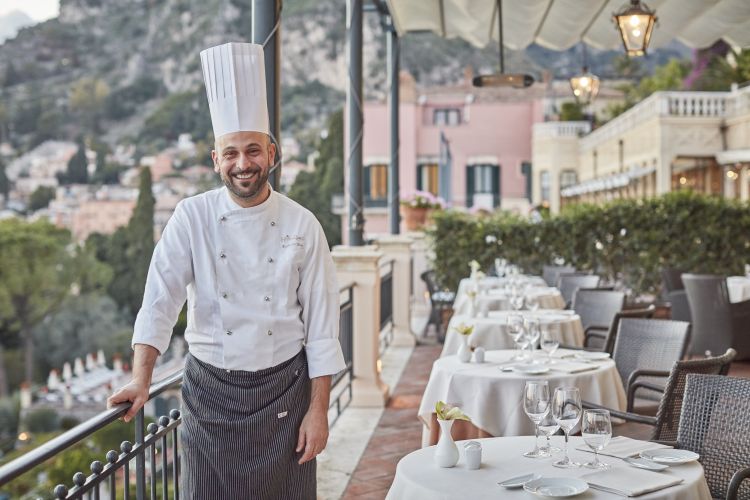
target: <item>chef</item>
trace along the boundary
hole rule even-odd
[[[316,457],[325,447],[328,436],[328,410],[331,376],[346,367],[338,338],[339,296],[333,263],[322,227],[311,212],[272,189],[267,179],[277,151],[269,136],[263,49],[259,44],[229,43],[201,51],[202,67],[216,143],[211,158],[225,186],[181,201],[156,245],[148,273],[143,302],[136,319],[132,341],[134,356],[132,381],[109,397],[110,405],[133,402],[124,419],[128,422],[146,402],[155,361],[168,347],[173,327],[184,302],[188,302],[188,324],[184,335],[189,347],[182,388],[182,489],[186,499],[314,499],[316,495]]]

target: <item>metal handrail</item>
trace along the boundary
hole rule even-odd
[[[5,465],[0,468],[0,487],[57,454],[78,443],[98,430],[115,421],[123,415],[131,407],[133,403],[123,403],[102,412]],[[179,370],[161,381],[152,385],[149,391],[148,402],[165,391],[182,382],[183,370]]]

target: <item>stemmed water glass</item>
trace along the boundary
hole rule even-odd
[[[553,331],[553,325],[546,323],[540,325],[540,346],[547,354],[547,363],[552,363],[552,354],[556,351],[559,346],[559,340]]]
[[[524,296],[518,288],[514,286],[511,289],[509,301],[512,309],[518,311],[522,309],[524,304],[525,299]]]
[[[517,350],[521,347],[519,343],[522,339],[524,335],[524,319],[522,315],[518,314],[509,314],[506,318],[507,332],[515,344]],[[515,354],[514,359],[519,359],[519,355]]]
[[[496,258],[494,261],[495,270],[498,277],[504,277],[506,273],[507,260],[506,259]]]
[[[528,310],[533,312],[539,309],[539,301],[538,297],[531,295],[527,295],[525,298],[525,305]]]
[[[558,387],[555,390],[552,400],[552,412],[555,419],[564,432],[565,436],[564,457],[560,460],[556,461],[551,465],[562,468],[567,468],[580,467],[580,464],[572,461],[568,455],[568,449],[569,433],[577,424],[581,417],[581,400],[579,388],[573,387]]]
[[[524,392],[524,410],[527,415],[535,425],[535,446],[534,450],[524,453],[524,457],[537,458],[547,456],[539,447],[538,439],[539,437],[539,423],[549,411],[550,401],[550,396],[548,382],[546,381],[536,380],[538,381],[526,381]]]
[[[550,437],[556,433],[561,428],[554,417],[550,404],[550,410],[542,419],[538,425],[539,430],[546,438],[546,444],[541,449],[542,453],[548,456],[561,451],[561,449],[551,445]]]
[[[611,439],[612,431],[610,415],[609,411],[605,409],[592,409],[584,411],[582,420],[581,429],[583,439],[587,446],[593,450],[595,455],[593,462],[584,463],[584,467],[595,469],[604,470],[608,469],[611,465],[599,461],[598,456],[598,452],[605,448]]]
[[[535,318],[525,318],[526,338],[528,342],[529,352],[529,361],[533,361],[533,354],[540,337],[540,327],[539,320]]]

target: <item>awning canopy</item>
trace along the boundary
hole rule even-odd
[[[582,40],[590,46],[600,49],[622,49],[622,41],[611,16],[628,2],[624,0],[502,0],[504,46],[513,49],[522,49],[533,43],[555,50],[566,50]],[[750,47],[750,0],[646,0],[646,4],[657,12],[658,22],[654,30],[649,48],[658,48],[676,39],[693,48],[705,48],[722,38],[733,46]],[[446,38],[461,38],[480,48],[498,40],[496,0],[386,0],[399,35],[410,32],[431,31]]]
[[[655,168],[651,167],[640,167],[636,166],[625,172],[613,174],[605,177],[592,179],[588,180],[576,185],[570,186],[561,190],[561,196],[566,197],[579,196],[583,194],[598,192],[621,188],[630,185],[632,181],[642,178],[655,172]]]

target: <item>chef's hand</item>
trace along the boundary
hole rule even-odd
[[[329,434],[328,421],[327,412],[322,411],[315,409],[310,409],[304,417],[299,430],[298,444],[295,452],[304,452],[298,463],[302,464],[314,458],[325,449]]]
[[[140,383],[139,381],[133,380],[112,394],[107,401],[107,407],[110,408],[119,404],[132,401],[132,405],[129,409],[120,419],[126,422],[130,421],[144,405],[147,401],[149,396],[149,384]]]

